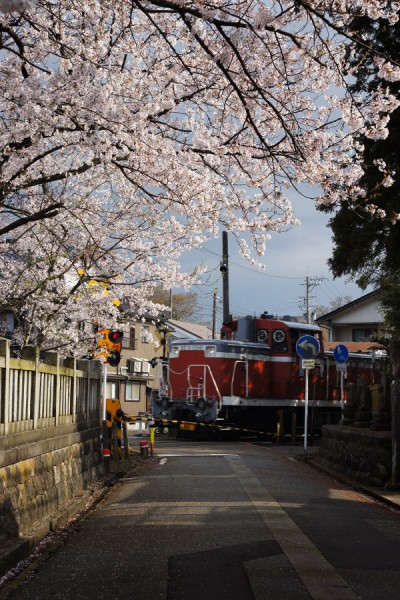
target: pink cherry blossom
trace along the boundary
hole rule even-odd
[[[357,183],[362,169],[355,159],[356,137],[361,131],[374,138],[384,138],[389,114],[399,103],[385,88],[356,99],[346,88],[349,72],[344,47],[352,42],[342,28],[355,12],[395,22],[400,3],[374,0],[243,0],[189,1],[55,0],[24,3],[0,0],[1,53],[0,58],[0,218],[1,307],[18,315],[17,342],[64,348],[66,352],[81,352],[93,335],[88,322],[111,327],[124,312],[127,319],[158,312],[149,299],[155,286],[186,287],[201,279],[205,266],[182,274],[179,263],[180,254],[216,235],[224,228],[237,238],[244,255],[254,261],[264,254],[271,231],[283,231],[298,223],[288,197],[288,190],[301,188],[311,195],[318,189],[318,202],[340,203],[340,186],[358,198],[364,195]],[[390,81],[399,77],[399,67],[379,58],[380,73]],[[384,173],[385,185],[390,185],[390,174]],[[250,246],[243,239],[250,232]]]

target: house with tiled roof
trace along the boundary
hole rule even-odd
[[[385,347],[381,344],[376,342],[349,342],[344,340],[346,346],[350,354],[351,353],[356,353],[369,354],[374,352],[383,351]],[[324,342],[324,351],[334,351],[339,342],[337,341],[333,342]]]
[[[384,320],[381,306],[379,300],[379,291],[375,290],[332,311],[321,316],[316,319],[317,324],[325,331],[326,349],[330,342],[345,342],[348,347],[350,343],[357,344],[351,351],[372,351],[374,343],[372,343],[376,336],[384,334]]]

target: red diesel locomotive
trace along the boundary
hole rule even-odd
[[[248,317],[233,319],[229,311],[228,250],[227,231],[222,233],[222,259],[220,269],[223,280],[223,322],[220,339],[200,340],[181,339],[171,343],[168,362],[163,366],[164,380],[159,391],[153,395],[153,417],[157,420],[184,420],[210,424],[220,422],[258,431],[275,432],[279,410],[279,422],[291,424],[294,412],[298,424],[304,423],[305,393],[305,372],[302,367],[302,360],[296,352],[296,342],[305,335],[318,338],[320,351],[315,358],[315,367],[308,372],[308,413],[311,429],[316,430],[326,422],[336,422],[340,419],[342,410],[342,397],[341,375],[338,371],[332,352],[325,352],[321,329],[317,326],[275,319],[265,312],[259,317]],[[386,356],[356,353],[350,353],[347,363],[346,383],[354,383],[360,375],[370,384],[380,382]]]
[[[309,371],[309,415],[314,431],[326,422],[336,422],[341,416],[341,397],[340,376],[332,352],[325,352],[321,330],[318,326],[278,320],[264,313],[259,318],[247,317],[233,320],[221,328],[221,339],[199,340],[182,339],[171,343],[167,370],[168,374],[166,385],[153,399],[153,415],[155,419],[196,421],[206,423],[224,422],[248,429],[268,432],[275,431],[279,409],[283,411],[279,416],[288,424],[292,422],[292,414],[296,412],[298,425],[304,418],[305,372],[302,368],[302,361],[296,352],[296,341],[304,335],[317,337],[321,349],[315,360],[315,368]],[[368,383],[379,383],[384,363],[384,356],[354,353],[349,355],[345,377],[347,383],[354,382],[359,375],[363,376]]]

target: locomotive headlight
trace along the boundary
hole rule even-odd
[[[214,346],[206,346],[205,353],[206,356],[215,356],[216,354],[216,347]]]
[[[275,330],[273,333],[273,338],[276,343],[280,343],[284,341],[285,339],[285,335],[284,331],[280,330]]]
[[[268,332],[265,330],[259,330],[257,333],[257,341],[259,342],[263,342],[268,341]]]

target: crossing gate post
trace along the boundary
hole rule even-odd
[[[150,427],[150,455],[153,455],[154,453],[155,435],[155,429],[154,422]]]
[[[139,442],[140,450],[140,454],[142,458],[148,458],[149,454],[149,446],[148,441],[147,441],[144,440]]]

